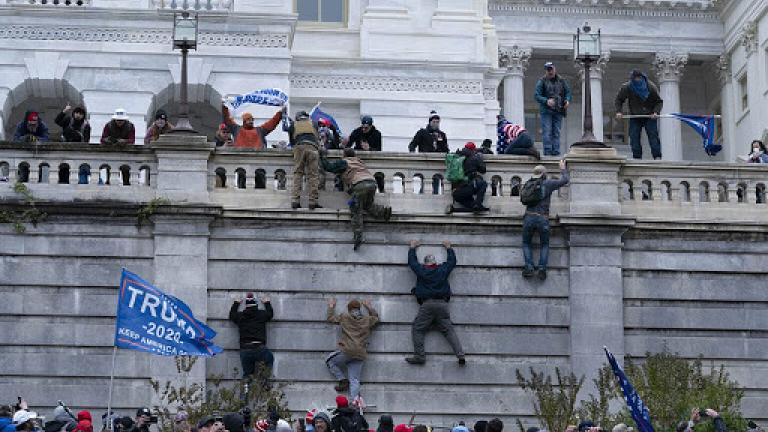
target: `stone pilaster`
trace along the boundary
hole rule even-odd
[[[659,82],[660,95],[664,102],[662,114],[666,114],[680,112],[680,93],[679,84],[683,74],[684,68],[688,61],[688,54],[668,53],[657,53],[654,60],[654,64]],[[659,119],[659,125],[663,159],[667,160],[678,161],[682,160],[682,138],[681,123],[674,119]]]
[[[599,141],[604,141],[603,115],[603,100],[602,81],[605,70],[610,59],[610,53],[607,52],[602,54],[598,60],[591,64],[590,69],[591,102],[592,106],[593,126],[593,134]],[[582,116],[585,115],[586,96],[585,92],[584,77],[584,68],[582,62],[576,62],[576,66],[582,86]],[[583,130],[583,120],[581,123]]]
[[[499,66],[507,71],[504,80],[504,88],[503,113],[508,120],[514,123],[524,125],[524,76],[531,54],[531,48],[522,48],[515,45],[509,48],[505,47],[499,47]]]
[[[734,114],[735,112],[734,88],[729,54],[724,53],[713,63],[714,71],[721,85],[721,109],[723,130],[725,159],[726,162],[734,162],[739,154],[741,149],[735,145],[735,126],[736,119]]]
[[[190,203],[204,203],[209,202],[208,186],[209,182],[208,173],[208,160],[213,149],[213,144],[208,144],[206,136],[193,136],[182,134],[167,134],[162,136],[151,145],[157,157],[157,175],[156,184],[158,197],[166,198],[175,202]]]

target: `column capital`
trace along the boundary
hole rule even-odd
[[[610,52],[603,52],[600,56],[596,61],[592,62],[590,69],[590,74],[592,79],[602,79],[604,73],[608,63],[610,60]],[[576,60],[575,63],[576,70],[579,78],[582,82],[584,79],[584,67],[581,61]]]
[[[689,58],[688,54],[682,54],[671,52],[664,53],[656,53],[653,63],[658,78],[660,82],[671,81],[679,82],[682,77],[684,68],[687,63]]]
[[[528,66],[528,65],[532,52],[531,48],[525,47],[522,48],[516,45],[509,47],[499,47],[499,66],[507,69],[510,74],[523,75]]]
[[[757,51],[758,45],[758,24],[754,21],[749,21],[744,24],[740,32],[740,41],[745,50],[747,57],[751,56],[751,55]]]
[[[713,68],[721,84],[724,85],[731,82],[731,68],[730,55],[727,53],[723,53],[714,61]]]

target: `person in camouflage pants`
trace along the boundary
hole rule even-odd
[[[351,196],[349,203],[351,214],[351,223],[354,233],[354,250],[358,250],[363,240],[364,215],[366,212],[376,219],[389,220],[392,213],[391,208],[374,203],[374,198],[377,188],[375,179],[366,166],[356,155],[354,150],[350,148],[345,148],[342,159],[331,162],[326,159],[326,151],[321,149],[320,156],[321,165],[325,171],[340,174],[343,182],[348,192]]]

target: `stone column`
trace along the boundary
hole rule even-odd
[[[206,136],[200,136],[181,134],[165,134],[151,144],[157,158],[157,196],[169,199],[175,202],[190,203],[209,203],[208,185],[209,183],[208,160],[214,147],[214,143],[208,143]]]
[[[721,85],[721,107],[723,134],[723,150],[726,162],[735,162],[738,155],[745,152],[735,141],[735,135],[736,119],[734,113],[734,99],[733,82],[731,74],[730,57],[729,53],[724,53],[718,59],[715,64],[715,71]]]
[[[688,54],[664,53],[657,53],[654,62],[659,82],[660,95],[664,103],[661,114],[680,112],[680,94],[679,85],[683,70],[688,60]],[[681,122],[675,119],[668,118],[659,120],[659,126],[663,160],[682,161],[682,141]]]
[[[531,53],[531,48],[521,48],[516,45],[509,48],[503,47],[499,47],[499,66],[506,69],[507,73],[503,80],[504,88],[503,113],[506,118],[511,122],[524,125],[524,73],[527,68]]]
[[[610,53],[603,53],[597,61],[591,64],[590,71],[591,102],[592,106],[593,126],[593,135],[600,141],[604,141],[603,106],[602,80],[605,69],[610,58]],[[582,120],[585,113],[586,98],[584,80],[584,70],[582,62],[577,62],[576,65],[581,82],[582,96]],[[583,135],[583,120],[581,124]]]
[[[567,156],[571,178],[569,213],[559,215],[559,222],[568,232],[570,327],[571,366],[574,375],[586,377],[581,393],[582,397],[595,392],[592,379],[597,377],[599,367],[606,362],[602,346],[607,346],[621,362],[624,346],[622,256],[622,234],[634,224],[634,217],[622,215],[618,199],[619,171],[623,159],[616,156],[615,149],[590,149],[574,148]]]
[[[759,48],[758,25],[757,21],[750,21],[744,24],[740,34],[740,41],[744,51],[746,59],[748,103],[749,116],[748,116],[749,128],[757,139],[762,138],[763,134],[768,132],[768,128],[765,124],[765,119],[768,112],[764,107],[761,96],[763,92],[762,84],[763,80],[761,76],[764,72],[761,71],[761,58],[757,53]]]

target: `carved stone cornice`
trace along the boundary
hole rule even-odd
[[[713,63],[714,70],[721,84],[724,85],[731,81],[732,77],[731,72],[730,55],[725,53],[718,57],[718,59]]]
[[[590,70],[590,74],[592,78],[598,79],[602,79],[604,73],[608,63],[610,60],[610,52],[605,52],[595,61],[591,63]],[[584,81],[584,70],[583,63],[579,61],[575,61],[574,63],[578,74],[579,80]]]
[[[457,94],[483,94],[484,90],[482,80],[450,80],[364,76],[343,76],[339,75],[327,76],[322,76],[306,74],[297,74],[290,77],[291,88],[325,89],[344,90],[356,90],[392,92],[452,93]]]
[[[673,53],[657,53],[654,59],[653,64],[658,78],[660,82],[671,81],[679,82],[682,77],[684,69],[688,61],[688,54],[683,54]]]
[[[172,30],[135,29],[121,28],[100,28],[80,26],[63,26],[9,25],[0,28],[0,39],[99,42],[132,43],[145,44],[171,44]],[[288,34],[268,34],[245,32],[222,32],[200,31],[199,40],[200,45],[221,46],[237,46],[267,48],[288,48]]]
[[[546,15],[550,14],[613,17],[628,19],[639,18],[655,18],[705,22],[720,22],[719,14],[716,0],[689,0],[685,1],[675,0],[542,0],[489,0],[488,10],[491,15],[502,14]]]
[[[500,46],[498,54],[499,58],[499,67],[506,68],[510,74],[520,75],[523,76],[527,68],[532,52],[531,48],[522,48],[515,45],[509,47],[504,47]]]
[[[741,30],[740,35],[740,41],[745,50],[746,55],[749,56],[757,51],[758,45],[758,24],[754,21],[750,21],[745,23]]]

